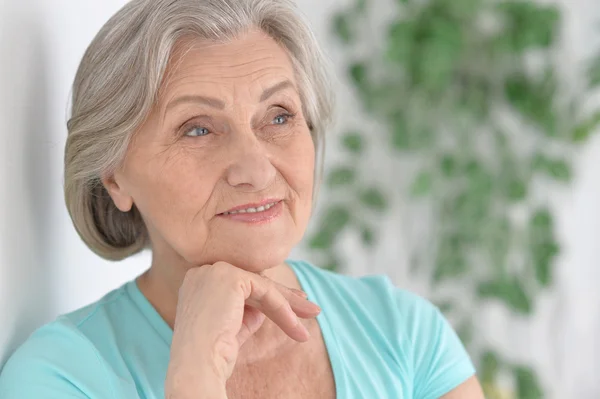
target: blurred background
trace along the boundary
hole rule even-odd
[[[306,258],[323,267],[354,275],[387,273],[398,286],[422,294],[439,306],[456,328],[477,365],[488,398],[600,398],[600,267],[600,138],[597,134],[600,123],[600,4],[595,0],[297,0],[332,62],[338,98],[337,120],[328,137],[326,171],[316,213],[304,243],[294,251],[293,258]],[[127,1],[123,0],[0,0],[0,326],[0,365],[38,325],[95,300],[145,270],[151,258],[146,253],[116,264],[101,260],[84,246],[72,227],[62,197],[62,160],[71,83],[83,52],[103,23]]]

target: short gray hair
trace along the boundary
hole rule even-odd
[[[325,131],[331,119],[333,99],[326,60],[309,27],[291,0],[131,0],[103,26],[86,51],[78,69],[73,86],[71,119],[67,122],[68,134],[65,151],[65,198],[67,207],[76,230],[89,248],[104,259],[121,260],[149,246],[148,231],[135,204],[130,212],[119,211],[101,182],[102,176],[112,173],[122,162],[134,132],[139,128],[155,104],[168,62],[178,40],[188,36],[220,41],[230,40],[252,28],[259,28],[273,38],[288,52],[295,70],[304,111],[311,131],[317,155],[315,169],[315,192],[317,192],[322,177]]]

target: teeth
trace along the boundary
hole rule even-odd
[[[223,215],[228,215],[242,213],[252,213],[261,212],[269,209],[277,204],[279,202],[275,202],[262,206],[260,206],[256,208],[252,208],[252,207],[235,211],[228,212],[224,212]]]

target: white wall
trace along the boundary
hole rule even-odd
[[[117,264],[104,261],[93,255],[80,241],[71,225],[62,196],[62,161],[70,86],[80,59],[86,47],[102,25],[125,1],[121,0],[86,1],[67,0],[0,0],[0,138],[0,317],[0,361],[36,327],[62,313],[98,299],[101,295],[142,271],[148,263],[148,255],[142,256]]]
[[[83,50],[102,25],[126,0],[0,0],[0,324],[0,361],[36,327],[59,314],[93,301],[109,290],[140,273],[150,260],[147,254],[117,264],[104,261],[93,255],[79,240],[71,225],[62,200],[62,157],[66,131],[65,126],[70,86]],[[477,317],[487,339],[495,343],[516,360],[530,361],[539,366],[545,385],[551,387],[552,398],[600,398],[600,345],[596,337],[600,336],[600,270],[596,263],[600,256],[600,181],[596,172],[600,167],[600,135],[577,158],[577,177],[571,190],[555,194],[554,201],[559,217],[560,232],[564,250],[558,265],[556,287],[542,298],[533,321],[518,320],[493,307],[483,315]],[[427,293],[427,284],[408,275],[406,254],[397,248],[397,243],[406,241],[409,234],[401,214],[382,225],[387,234],[384,245],[373,253],[350,253],[353,274],[387,272],[400,285]],[[571,66],[591,49],[594,18],[600,19],[600,11],[594,0],[562,0],[567,23],[562,57],[565,69],[577,73]],[[341,53],[329,35],[327,22],[331,12],[351,0],[298,0],[341,75],[343,69]],[[361,122],[357,102],[342,78],[338,128]],[[334,147],[330,158],[337,157]]]

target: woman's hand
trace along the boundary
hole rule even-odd
[[[165,398],[225,398],[225,383],[232,374],[240,348],[246,340],[258,330],[267,316],[289,336],[296,341],[305,341],[309,339],[309,333],[299,319],[315,317],[320,311],[319,307],[306,299],[303,292],[287,288],[255,273],[248,272],[224,262],[218,262],[214,264],[191,269],[187,273],[180,288],[171,351],[171,356],[165,386]]]

